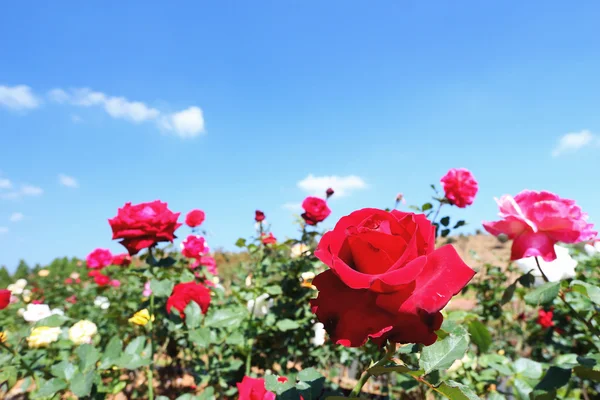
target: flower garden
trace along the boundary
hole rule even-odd
[[[450,207],[465,208],[477,200],[478,183],[470,170],[452,169],[433,188],[432,202],[406,208],[400,194],[393,209],[364,208],[342,217],[331,231],[323,232],[319,225],[331,215],[328,199],[335,195],[335,188],[304,200],[296,239],[278,240],[276,227],[267,224],[268,209],[248,216],[248,224],[256,224],[256,236],[237,240],[238,253],[218,254],[210,250],[205,235],[205,214],[198,208],[183,215],[163,201],[123,205],[108,222],[124,253],[116,255],[101,247],[91,251],[85,260],[65,259],[5,278],[0,287],[0,397],[40,399],[237,399],[241,400],[308,399],[584,399],[600,398],[600,246],[593,226],[575,201],[550,192],[526,190],[497,198],[500,216],[482,227],[511,249],[508,263],[467,263],[455,248],[453,231],[467,224],[464,220],[453,221],[443,213]],[[183,240],[180,249],[171,244],[177,236]]]

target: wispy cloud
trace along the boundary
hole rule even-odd
[[[66,187],[75,188],[79,187],[79,185],[76,179],[70,176],[63,174],[59,174],[58,178],[61,185]]]
[[[0,234],[4,234],[8,233],[9,229],[6,227],[0,226]]]
[[[23,220],[24,216],[22,213],[18,212],[13,212],[9,218],[10,223],[11,222],[18,222],[22,220]]]
[[[41,100],[35,95],[30,87],[25,85],[7,86],[0,85],[0,106],[17,111],[21,111],[30,109],[34,109],[40,106]]]
[[[0,189],[8,189],[12,188],[12,182],[8,179],[4,178],[0,178]]]
[[[560,138],[558,143],[552,152],[552,157],[557,157],[563,154],[576,152],[584,147],[591,145],[600,145],[600,138],[588,130],[581,130],[583,131],[567,133]]]
[[[282,208],[294,212],[298,212],[302,210],[302,206],[301,203],[297,203],[289,202],[284,204],[283,203]]]
[[[366,182],[361,178],[355,175],[343,176],[315,176],[310,173],[307,177],[297,183],[298,187],[309,194],[317,196],[324,197],[327,189],[332,188],[335,192],[335,196],[340,197],[346,196],[356,190],[361,190],[367,188]]]
[[[8,200],[18,199],[27,196],[33,197],[35,196],[39,196],[43,193],[43,189],[39,187],[33,185],[25,184],[21,184],[18,189],[13,189],[8,191],[4,191],[0,192],[0,199],[10,199]]]

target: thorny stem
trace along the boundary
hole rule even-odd
[[[350,397],[358,397],[363,387],[372,375],[371,370],[373,368],[382,366],[389,362],[393,356],[395,352],[396,348],[396,343],[392,342],[387,345],[385,353],[381,359],[371,366],[364,372],[359,380],[351,392]]]
[[[153,374],[154,366],[155,341],[154,340],[154,323],[152,320],[155,310],[154,297],[154,293],[150,293],[150,305],[149,303],[150,310],[150,319],[148,323],[149,324],[148,328],[149,332],[151,348],[150,363],[147,370],[148,390],[148,400],[154,400]],[[152,252],[152,247],[148,247],[148,253],[149,257],[154,258]],[[152,265],[151,270],[152,272]]]

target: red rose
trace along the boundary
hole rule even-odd
[[[446,198],[450,201],[450,203],[460,208],[464,208],[467,206],[472,204],[478,190],[478,184],[473,175],[468,169],[450,169],[445,176],[441,178],[441,182],[444,189]]]
[[[174,233],[177,228],[182,225],[176,221],[181,213],[173,213],[167,208],[167,204],[157,200],[153,202],[134,205],[130,203],[126,203],[123,208],[119,208],[117,216],[109,220],[113,233],[113,239],[122,239],[120,243],[125,246],[131,256],[136,254],[141,250],[152,246],[159,242],[169,241],[172,242],[175,238]]]
[[[276,398],[275,393],[267,391],[265,387],[265,383],[264,379],[260,378],[252,378],[245,375],[241,383],[237,383],[238,393],[238,400],[275,400]]]
[[[331,212],[325,200],[316,197],[312,197],[308,196],[302,203],[302,208],[306,211],[301,215],[305,222],[309,225],[315,225],[319,222],[321,222],[329,216]]]
[[[68,285],[73,284],[73,279],[71,278],[66,278],[64,282],[64,283]]]
[[[97,273],[96,275],[95,273],[94,279],[95,283],[99,286],[104,286],[108,285],[111,281],[110,277],[107,276],[101,273]]]
[[[113,258],[110,250],[97,248],[93,251],[87,256],[86,261],[88,268],[95,269],[101,269],[111,264]]]
[[[322,238],[314,255],[331,268],[315,277],[312,282],[319,290],[319,297],[311,301],[313,311],[336,343],[352,347],[362,346],[369,337],[380,343],[388,339],[394,342],[432,344],[437,338],[436,333],[442,322],[441,310],[469,281],[476,273],[464,263],[450,244],[435,250],[434,228],[426,216],[394,210],[389,212],[377,209],[361,209],[339,220],[333,231],[327,232]]]
[[[256,210],[255,213],[255,221],[257,222],[261,222],[265,220],[265,214],[261,211],[260,210]]]
[[[272,233],[267,234],[263,234],[261,237],[262,243],[265,245],[271,244],[275,244],[276,243],[276,239],[273,235]]]
[[[328,188],[326,191],[326,195],[328,199],[330,197],[334,194],[334,190],[332,188]]]
[[[542,309],[541,308],[538,312],[538,314],[537,323],[544,328],[549,328],[554,326],[553,317],[553,312],[552,310],[546,311]]]
[[[202,210],[197,209],[190,211],[186,216],[185,221],[186,225],[193,228],[199,226],[204,222],[205,218],[205,214]]]
[[[12,291],[3,289],[4,290],[0,290],[0,310],[4,309],[5,308],[9,305],[11,296],[11,292]]]
[[[130,265],[132,260],[130,255],[126,253],[122,253],[122,254],[115,255],[112,260],[112,264],[118,266],[126,266]]]
[[[88,277],[94,277],[98,275],[99,274],[101,274],[101,272],[97,270],[92,270],[88,272]]]
[[[181,243],[182,253],[186,258],[199,258],[208,251],[204,237],[194,235],[190,235]]]
[[[171,295],[168,299],[166,306],[167,312],[170,313],[172,308],[177,309],[180,313],[181,318],[184,319],[185,315],[184,311],[187,305],[192,301],[193,301],[199,305],[204,315],[207,312],[211,299],[209,290],[201,284],[198,284],[194,282],[190,282],[186,283],[176,284]]]

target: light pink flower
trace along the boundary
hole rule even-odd
[[[95,269],[101,269],[111,264],[113,257],[110,250],[97,248],[88,255],[86,259],[87,264],[88,268]]]
[[[145,297],[149,297],[152,293],[152,291],[150,287],[150,283],[149,281],[145,283],[143,292],[142,293],[143,296]]]
[[[556,259],[554,247],[555,242],[574,243],[590,240],[596,236],[597,232],[593,231],[593,225],[587,222],[588,217],[573,200],[563,199],[552,193],[544,191],[539,192],[535,191],[525,190],[515,196],[506,195],[496,200],[500,209],[500,221],[483,223],[484,228],[490,233],[494,235],[504,234],[513,240],[511,255],[511,260],[516,260],[527,257],[541,256],[545,261],[552,261]]]
[[[114,287],[119,287],[121,286],[121,282],[119,280],[115,279],[114,279],[110,281],[110,285]]]

